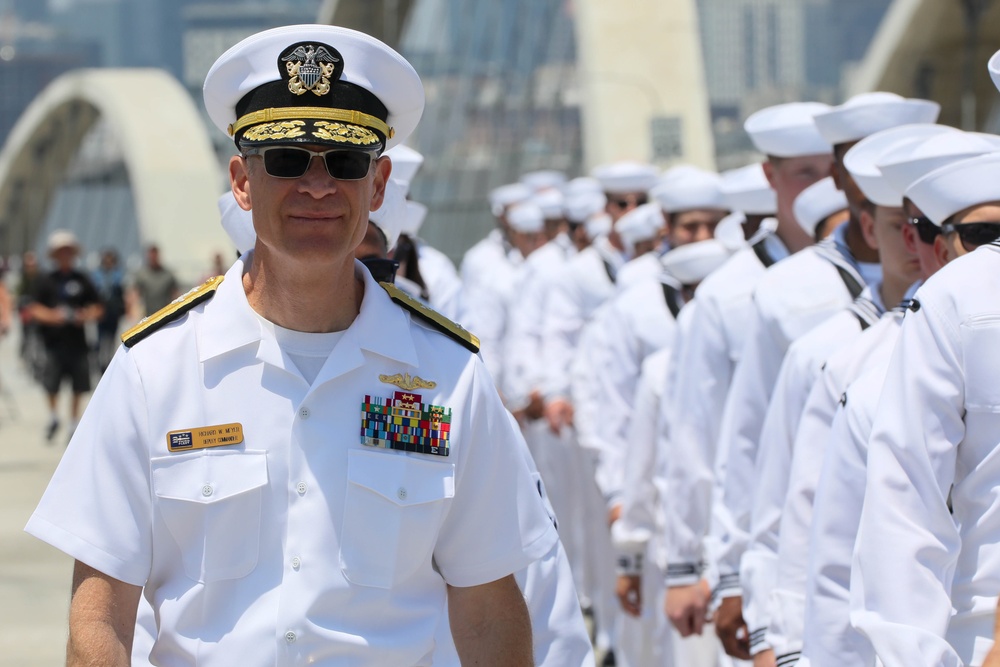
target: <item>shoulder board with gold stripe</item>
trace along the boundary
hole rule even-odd
[[[178,298],[157,312],[144,318],[134,326],[122,334],[121,339],[123,344],[127,347],[131,347],[164,326],[178,319],[194,307],[210,299],[224,280],[224,276],[220,275],[212,278]]]
[[[478,353],[480,348],[480,342],[477,337],[459,325],[453,322],[402,291],[393,284],[385,282],[379,282],[380,286],[386,291],[393,301],[428,323],[434,328],[443,333],[474,353]]]

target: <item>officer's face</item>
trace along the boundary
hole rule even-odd
[[[355,248],[362,242],[367,228],[368,212],[381,206],[385,187],[391,168],[390,159],[383,157],[374,162],[366,176],[359,180],[336,180],[330,176],[322,159],[313,158],[305,174],[298,178],[275,178],[266,173],[260,156],[241,157],[236,155],[230,161],[230,175],[234,194],[241,207],[252,211],[258,250],[263,245],[268,253],[274,253],[298,261],[327,263],[352,261]],[[311,150],[324,150],[329,147],[306,145]]]

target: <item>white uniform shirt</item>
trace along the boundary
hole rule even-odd
[[[494,228],[490,233],[467,250],[461,262],[459,271],[463,287],[467,292],[473,292],[482,285],[488,283],[489,277],[483,270],[501,263],[518,264],[521,260],[520,253],[509,246],[499,228]]]
[[[612,247],[606,237],[600,237],[590,246],[572,257],[568,262],[560,278],[553,284],[543,322],[542,358],[544,363],[542,393],[546,399],[562,398],[568,399],[570,395],[570,368],[583,327],[591,319],[595,310],[615,292],[614,280],[616,273],[624,261],[620,253]]]
[[[523,260],[516,264],[506,261],[499,261],[494,265],[480,267],[480,272],[486,279],[480,278],[480,283],[472,285],[466,284],[461,299],[462,309],[461,324],[480,338],[481,354],[486,366],[498,388],[503,386],[504,359],[503,350],[509,324],[508,310],[511,300],[515,297],[516,288],[525,269]]]
[[[696,291],[697,308],[691,313],[690,334],[678,337],[672,366],[677,380],[664,398],[663,413],[669,415],[670,441],[681,455],[667,458],[667,484],[664,499],[667,519],[666,540],[668,555],[667,580],[669,585],[687,585],[698,581],[705,557],[704,544],[711,521],[713,480],[720,419],[733,374],[744,342],[747,324],[752,314],[752,292],[766,268],[754,248],[748,247],[737,252],[721,267],[703,281]],[[768,254],[769,263],[788,255],[776,237],[771,237],[776,247]]]
[[[864,282],[845,246],[831,237],[822,243],[805,249],[770,268],[759,282],[753,298],[753,315],[748,326],[747,337],[726,403],[721,423],[716,481],[722,506],[713,510],[713,534],[719,545],[720,595],[740,594],[737,589],[740,560],[749,538],[750,520],[754,483],[752,479],[761,427],[782,360],[790,344],[822,321],[851,304],[853,298],[843,276],[847,274],[855,285],[863,288]]]
[[[906,316],[892,357],[869,446],[867,487],[855,555],[855,565],[862,588],[852,600],[852,623],[870,639],[885,666],[925,664],[942,665],[979,664],[992,644],[994,616],[1000,584],[1000,546],[996,528],[1000,523],[1000,458],[995,454],[1000,436],[1000,362],[997,343],[1000,332],[1000,247],[990,244],[953,261],[930,278],[915,295],[920,308]]]
[[[660,276],[637,280],[633,287],[618,294],[602,308],[588,327],[597,330],[582,339],[574,360],[573,383],[573,401],[576,413],[585,418],[575,421],[581,446],[598,452],[596,475],[598,486],[610,506],[615,504],[622,489],[624,458],[636,389],[644,360],[651,354],[672,344],[676,333],[676,315],[683,303],[676,281],[663,273],[659,264]]]
[[[427,288],[431,307],[449,319],[457,320],[461,314],[460,299],[462,284],[454,265],[450,259],[441,251],[429,245],[421,239],[415,239],[418,256],[419,269]]]
[[[898,307],[886,313],[874,324],[831,356],[809,394],[795,437],[788,486],[779,529],[776,584],[771,596],[772,621],[768,629],[768,640],[780,658],[793,659],[802,648],[802,622],[809,554],[811,526],[814,522],[814,498],[828,448],[836,446],[831,440],[831,431],[834,415],[846,388],[856,377],[891,353],[902,317],[902,309]],[[853,539],[847,550],[846,572],[849,572]],[[860,514],[860,498],[863,494],[863,476],[857,506]],[[840,623],[847,624],[846,608]],[[819,630],[829,635],[828,628]],[[856,529],[856,514],[852,537]]]
[[[521,569],[550,550],[556,537],[515,441],[517,437],[478,357],[422,324],[392,302],[358,262],[355,273],[366,281],[360,312],[310,386],[265,330],[242,292],[243,260],[230,270],[214,297],[131,348],[121,348],[93,397],[81,423],[26,530],[79,560],[126,583],[139,585],[157,613],[159,632],[149,662],[160,665],[307,664],[428,665],[448,585],[468,586],[486,583]],[[451,410],[450,453],[440,457],[361,445],[363,402],[394,397],[395,388],[379,377],[407,373],[437,384],[418,391],[423,403]],[[242,425],[243,443],[183,452],[168,452],[168,433],[235,423]]]
[[[850,625],[851,562],[864,500],[867,465],[868,441],[888,367],[888,358],[884,357],[850,384],[834,416],[817,486],[813,512],[813,523],[810,529],[804,607],[802,615],[802,655],[798,665],[851,665],[868,666],[876,664],[871,644]],[[789,644],[794,649],[794,632],[788,630]],[[794,605],[791,592],[785,596]]]
[[[877,292],[866,287],[862,295],[847,309],[833,315],[793,342],[783,360],[761,431],[754,475],[756,482],[752,508],[750,541],[741,560],[740,578],[743,590],[744,617],[752,636],[761,640],[760,646],[773,646],[781,656],[783,648],[776,647],[771,638],[761,636],[760,629],[769,630],[774,604],[773,596],[777,578],[779,530],[790,482],[791,467],[796,434],[807,398],[826,360],[839,349],[854,342],[868,326],[876,323],[883,309],[875,300]]]

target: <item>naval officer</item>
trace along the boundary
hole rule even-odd
[[[428,665],[447,596],[455,641],[463,662],[531,665],[530,620],[512,573],[549,551],[556,537],[524,464],[511,423],[476,353],[476,339],[372,278],[352,254],[366,231],[368,211],[379,207],[392,164],[380,154],[411,132],[422,111],[423,89],[413,68],[390,48],[356,31],[327,26],[288,26],[253,35],[220,56],[205,81],[206,105],[215,124],[230,131],[239,151],[229,164],[232,189],[240,207],[251,210],[258,241],[221,279],[217,278],[128,332],[27,529],[76,558],[70,615],[69,664],[125,665],[128,659],[137,602],[142,595],[155,611],[156,632],[148,662],[161,665],[301,664]]]

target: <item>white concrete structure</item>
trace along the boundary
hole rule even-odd
[[[118,139],[134,196],[141,243],[156,243],[182,282],[191,283],[203,275],[213,252],[232,248],[219,222],[216,201],[225,186],[224,176],[206,133],[206,126],[187,92],[166,71],[151,69],[76,70],[54,80],[25,110],[0,152],[0,232],[14,252],[33,247],[49,206],[69,164],[85,135],[99,117],[104,119]]]

